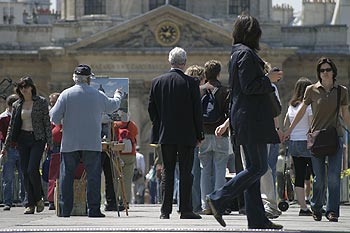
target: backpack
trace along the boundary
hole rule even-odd
[[[125,127],[121,128],[118,129],[118,140],[120,143],[124,143],[124,150],[120,151],[123,153],[131,153],[132,151],[132,142],[131,133],[128,128],[130,121],[128,121],[127,125]]]
[[[206,124],[211,124],[219,122],[221,120],[222,114],[220,111],[218,104],[215,97],[215,93],[217,92],[219,88],[215,87],[213,91],[212,91],[209,89],[207,89],[205,94],[204,94],[201,99],[203,118],[203,123]]]

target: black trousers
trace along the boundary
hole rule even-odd
[[[27,194],[28,200],[26,204],[25,202],[25,207],[34,207],[38,201],[42,199],[43,195],[43,192],[41,180],[41,176],[39,172],[40,167],[40,163],[44,150],[46,142],[42,140],[35,140],[33,132],[27,131],[21,131],[18,140],[18,151],[19,151],[21,167],[23,175],[25,190]]]
[[[178,145],[162,144],[161,147],[164,165],[162,174],[163,200],[161,210],[162,214],[171,214],[172,210],[172,206],[174,186],[174,176],[175,166],[177,161],[179,162],[180,178],[179,177],[180,185],[179,183],[180,200],[179,211],[182,213],[188,212],[192,212],[192,188],[193,176],[191,172],[193,164],[194,156],[194,146],[182,145]]]

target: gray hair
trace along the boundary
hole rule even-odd
[[[169,53],[169,55],[168,60],[171,65],[185,65],[186,63],[187,58],[187,54],[185,50],[179,47],[174,47]]]
[[[92,75],[83,75],[73,74],[73,81],[76,83],[87,83],[89,79],[91,76]]]

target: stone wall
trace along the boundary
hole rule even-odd
[[[348,48],[347,43],[347,25],[320,25],[318,26],[300,26],[286,27],[282,27],[283,46],[288,47],[300,47],[301,49],[316,50],[324,50],[322,51],[336,50],[341,51]]]

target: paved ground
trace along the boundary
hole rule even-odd
[[[272,232],[270,231],[257,230],[255,231],[247,230],[246,224],[246,217],[235,212],[223,217],[227,223],[227,228],[221,227],[212,216],[205,216],[200,220],[190,220],[180,219],[177,213],[172,214],[170,220],[163,220],[159,219],[159,213],[160,205],[130,205],[129,216],[126,216],[125,212],[121,212],[119,218],[116,212],[104,212],[107,218],[89,218],[85,216],[75,216],[68,218],[60,218],[55,215],[54,211],[50,211],[46,208],[42,213],[31,215],[23,215],[24,208],[20,207],[14,207],[9,211],[4,211],[0,208],[0,232]],[[288,210],[282,214],[279,218],[274,220],[277,223],[284,225],[284,232],[350,232],[350,206],[346,205],[341,205],[341,217],[338,223],[328,222],[324,217],[321,222],[316,222],[310,217],[299,217],[298,214],[299,209],[296,205],[292,205]]]

